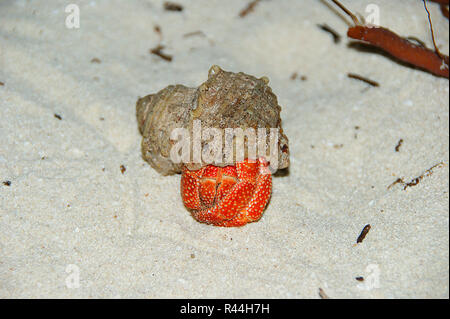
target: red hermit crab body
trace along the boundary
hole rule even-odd
[[[209,165],[198,170],[190,170],[185,167],[182,172],[181,185],[181,193],[184,204],[189,209],[196,220],[210,224],[228,227],[245,225],[246,223],[259,220],[271,194],[272,184],[271,174],[268,168],[268,163],[262,158],[256,161],[246,160],[238,163],[234,166],[218,167],[213,165]]]

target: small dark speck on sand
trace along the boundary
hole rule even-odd
[[[180,12],[184,10],[183,6],[177,3],[171,2],[164,2],[164,9],[168,11],[173,11]]]
[[[3,184],[6,186],[10,186],[11,185],[11,181],[7,180],[8,181],[3,181]]]
[[[120,170],[122,174],[124,174],[126,170],[126,167],[124,165],[120,165]]]
[[[98,58],[94,57],[95,58],[92,58],[90,62],[93,63],[100,64],[101,62],[102,61]]]
[[[59,120],[62,120],[62,117],[58,114],[55,113],[54,116],[56,118]]]

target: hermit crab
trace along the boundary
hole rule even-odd
[[[181,173],[181,196],[185,206],[197,221],[218,226],[241,226],[247,223],[259,220],[271,196],[272,184],[272,175],[275,171],[289,166],[289,151],[288,140],[282,130],[280,115],[281,108],[265,77],[259,78],[243,73],[228,72],[215,65],[210,68],[207,81],[196,88],[191,88],[181,85],[171,85],[156,93],[137,99],[136,110],[139,130],[142,135],[142,156],[155,170],[164,175]]]

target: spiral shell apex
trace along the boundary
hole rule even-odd
[[[144,159],[150,163],[153,168],[163,175],[167,175],[181,172],[184,164],[190,169],[198,169],[211,163],[205,162],[203,158],[197,163],[175,163],[171,160],[170,153],[175,141],[171,140],[171,134],[175,128],[186,128],[191,138],[194,134],[195,123],[201,123],[201,128],[212,128],[219,129],[225,137],[221,145],[225,148],[226,132],[227,128],[255,129],[266,128],[265,150],[268,155],[271,151],[269,140],[270,128],[278,128],[278,139],[275,145],[277,149],[278,169],[289,167],[289,151],[288,140],[282,130],[280,114],[281,108],[278,104],[277,99],[268,85],[269,80],[265,76],[259,79],[248,74],[228,72],[215,65],[210,68],[207,81],[202,84],[197,88],[189,88],[182,85],[171,85],[154,94],[148,95],[137,100],[136,108],[139,131],[143,135],[142,144],[142,152]],[[220,160],[213,163],[218,166],[234,165],[237,159],[235,153],[231,159],[224,154]],[[245,159],[249,156],[246,138],[245,139]],[[208,141],[200,141],[202,148],[208,147]]]

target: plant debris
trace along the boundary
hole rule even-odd
[[[164,2],[164,9],[168,11],[173,11],[180,12],[184,10],[183,6],[177,3],[171,2]]]
[[[59,120],[62,120],[62,118],[59,114],[55,113],[54,116],[56,118]]]
[[[402,178],[399,178],[396,180],[387,187],[387,189],[389,189],[395,185],[400,183],[403,184],[404,184],[404,182]]]
[[[206,36],[204,32],[200,30],[196,31],[190,32],[184,34],[183,37],[188,38],[186,37],[199,36],[204,36],[202,37]]]
[[[291,80],[296,80],[298,77],[298,73],[296,72],[294,72],[290,77]],[[307,79],[308,78],[304,75],[302,75],[301,77],[300,75],[300,80],[302,81],[306,81]]]
[[[239,16],[239,17],[243,18],[249,14],[249,13],[253,12],[255,7],[260,1],[261,0],[254,0],[250,2],[244,9],[240,11]]]
[[[318,24],[317,26],[324,31],[329,33],[332,35],[334,43],[336,44],[340,43],[341,39],[341,37],[338,32],[333,29],[326,24]]]
[[[348,73],[347,76],[350,78],[356,79],[364,82],[370,85],[375,87],[379,87],[379,83],[375,81],[369,79],[357,74],[352,73]]]
[[[354,134],[354,139],[357,139],[358,137],[358,135],[356,131]],[[359,126],[354,126],[354,128],[357,132],[360,128]]]
[[[434,165],[423,173],[423,174],[413,179],[408,183],[405,184],[404,189],[405,190],[409,187],[415,186],[418,185],[421,180],[426,176],[431,176],[434,168],[439,167],[441,167],[445,164],[442,162],[439,163]]]
[[[353,20],[354,25],[349,28],[346,35],[350,38],[358,40],[380,49],[389,54],[400,61],[426,71],[440,77],[449,78],[449,57],[441,53],[435,43],[433,27],[428,9],[425,0],[423,0],[424,6],[427,13],[434,47],[434,51],[420,45],[417,45],[406,38],[400,36],[388,29],[380,26],[374,27],[370,25],[364,25],[351,11],[346,8],[337,0],[331,0]]]
[[[363,229],[358,237],[356,242],[359,243],[361,243],[363,241],[370,230],[371,229],[371,225],[369,224],[367,224]]]
[[[395,151],[398,152],[399,152],[399,150],[403,142],[403,139],[400,139],[397,144],[395,148]]]
[[[420,176],[413,178],[410,182],[406,183],[403,179],[404,178],[399,178],[387,187],[387,189],[389,189],[395,185],[397,184],[401,184],[403,185],[403,189],[405,190],[409,187],[415,186],[419,184],[421,180],[425,177],[431,176],[435,168],[441,167],[445,165],[444,162],[439,162],[428,169],[422,174]]]
[[[330,299],[330,297],[326,294],[322,288],[319,288],[319,295],[321,299]]]
[[[101,60],[99,58],[95,57],[93,58],[92,58],[90,62],[93,63],[100,64],[101,62]]]
[[[150,49],[150,53],[158,56],[164,60],[171,62],[173,57],[172,56],[162,52],[162,51],[164,48],[164,46],[163,45],[159,45],[152,49]]]

